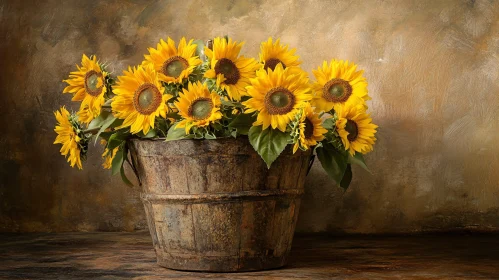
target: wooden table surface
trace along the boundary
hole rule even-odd
[[[158,266],[155,262],[155,255],[148,232],[134,233],[74,233],[52,234],[0,234],[0,279],[499,279],[499,234],[468,234],[401,236],[299,236],[295,238],[288,266],[281,269],[260,272],[223,274],[219,273],[200,273],[169,270]]]

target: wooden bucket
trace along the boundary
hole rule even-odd
[[[292,154],[290,147],[285,150],[269,170],[258,154],[254,151],[247,138],[227,139],[212,140],[180,140],[167,142],[156,140],[144,140],[134,139],[129,142],[132,158],[136,165],[143,191],[141,197],[144,204],[148,224],[159,265],[173,269],[183,270],[228,272],[262,270],[284,266],[290,251],[306,175],[309,167],[310,151]]]

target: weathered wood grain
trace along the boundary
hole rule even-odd
[[[143,187],[142,197],[147,215],[147,219],[160,265],[168,268],[204,271],[245,271],[275,268],[285,265],[290,250],[298,214],[301,196],[310,156],[310,151],[293,153],[287,148],[269,169],[250,145],[247,138],[230,139],[211,140],[184,140],[168,142],[149,140],[132,140],[129,144]]]

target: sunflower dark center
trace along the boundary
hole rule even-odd
[[[336,78],[329,81],[324,85],[323,90],[323,96],[326,101],[338,103],[339,102],[345,102],[350,97],[352,93],[352,88],[348,81]]]
[[[177,78],[181,75],[182,71],[186,69],[189,65],[187,60],[184,58],[180,56],[173,56],[168,59],[164,62],[162,67],[161,72],[167,76]]]
[[[144,83],[135,91],[133,100],[133,104],[136,110],[140,113],[144,115],[149,115],[154,112],[160,105],[162,101],[162,95],[156,86],[150,83]]]
[[[93,96],[98,96],[102,93],[103,85],[99,86],[98,85],[100,80],[102,83],[102,77],[103,79],[102,73],[99,73],[93,70],[92,70],[88,72],[87,72],[85,76],[84,83],[85,89],[87,93]]]
[[[295,104],[295,96],[287,89],[282,87],[278,87],[270,90],[265,96],[265,105],[268,112],[272,115],[281,115],[289,113],[293,108]]]
[[[351,142],[355,140],[357,138],[358,134],[358,127],[355,121],[349,120],[347,120],[347,122],[345,126],[345,130],[349,133],[347,137],[347,139]]]
[[[225,84],[236,84],[240,78],[240,73],[234,62],[229,59],[225,58],[219,59],[215,66],[215,71],[217,75],[219,74],[223,74],[226,80],[225,79]]]
[[[313,136],[314,126],[312,122],[307,118],[305,118],[305,128],[304,135],[305,139],[308,139],[312,137]]]
[[[269,68],[272,70],[274,70],[276,66],[280,63],[282,64],[284,70],[286,67],[286,66],[283,62],[276,58],[272,58],[265,61],[264,70],[267,70]]]
[[[213,106],[213,102],[208,98],[199,98],[192,102],[192,103],[189,107],[188,111],[188,115],[194,118],[195,119],[204,119],[208,118],[211,114],[211,113]]]

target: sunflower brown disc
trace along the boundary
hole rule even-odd
[[[226,79],[224,83],[227,84],[236,84],[240,78],[240,73],[234,62],[229,59],[225,58],[219,59],[215,66],[215,71],[217,75],[219,74],[223,74],[225,78]]]
[[[353,141],[357,138],[358,134],[358,127],[355,121],[351,120],[347,120],[347,122],[345,126],[345,130],[349,133],[347,137],[348,141],[352,142]]]
[[[162,95],[156,86],[150,83],[144,83],[135,91],[133,99],[133,104],[136,110],[140,113],[144,115],[149,115],[154,112],[160,105],[162,101]]]
[[[166,60],[163,64],[162,69],[161,67],[161,72],[167,76],[178,78],[182,72],[184,70],[189,66],[188,61],[184,58],[180,56],[173,56]]]
[[[211,99],[209,98],[202,97],[198,98],[192,102],[188,109],[188,115],[193,118],[196,119],[205,119],[209,117],[211,113],[213,107],[213,103]]]
[[[329,81],[324,85],[323,90],[323,97],[326,101],[335,103],[344,102],[351,96],[352,92],[352,87],[346,80],[336,78]]]
[[[304,135],[305,139],[309,139],[313,136],[314,126],[312,122],[307,118],[305,118],[305,128]]]
[[[100,78],[102,80],[103,77],[102,73],[99,73],[93,70],[86,72],[86,74],[84,80],[84,86],[87,93],[93,96],[99,96],[102,92],[103,86],[97,87],[97,85]]]
[[[278,87],[270,90],[265,96],[265,105],[267,110],[269,114],[274,115],[281,115],[286,114],[293,110],[295,103],[295,96],[287,89],[282,87]]]
[[[265,61],[264,70],[267,70],[269,68],[272,70],[274,70],[276,66],[280,63],[282,64],[284,70],[286,67],[286,65],[280,60],[276,58],[272,58]]]

